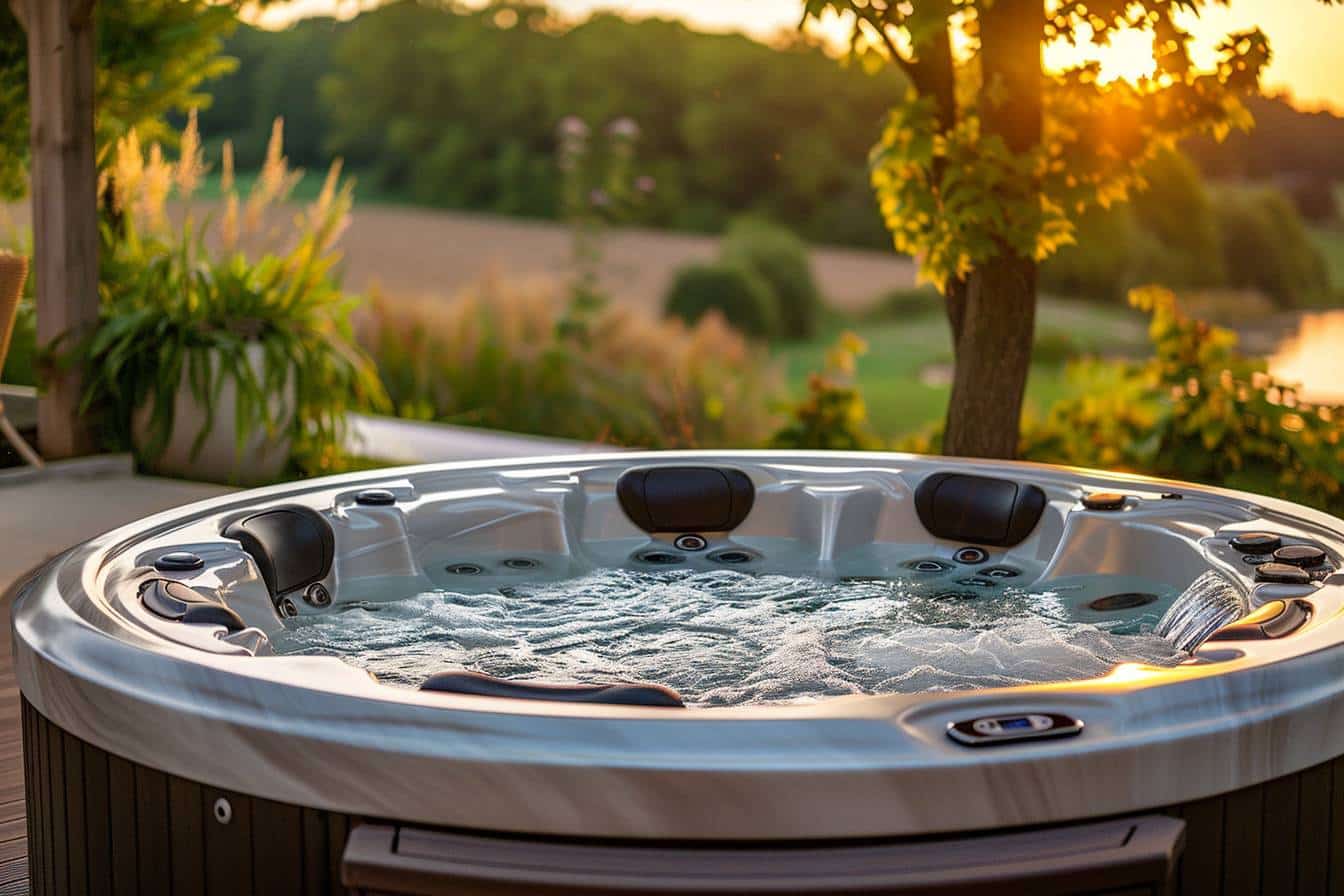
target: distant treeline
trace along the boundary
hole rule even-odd
[[[604,13],[568,29],[541,6],[519,4],[466,12],[447,2],[400,0],[342,22],[311,18],[279,33],[242,27],[230,38],[226,51],[241,62],[236,72],[210,86],[215,104],[201,118],[207,139],[232,138],[242,169],[259,164],[274,115],[286,117],[285,147],[294,164],[318,170],[334,155],[342,155],[367,194],[427,205],[543,218],[557,215],[560,186],[554,153],[557,122],[575,114],[596,128],[621,116],[635,119],[642,129],[639,172],[655,176],[658,186],[650,201],[636,211],[638,224],[714,232],[742,213],[765,214],[811,241],[862,246],[889,246],[867,182],[866,161],[886,110],[906,89],[898,72],[866,73],[856,66],[842,66],[801,36],[782,46],[768,46],[740,35],[704,34],[667,20],[630,21]],[[1344,180],[1344,117],[1298,112],[1283,99],[1263,98],[1250,103],[1259,125],[1250,133],[1184,147],[1207,178],[1275,181],[1308,217],[1323,218],[1335,213],[1328,182]]]
[[[816,242],[877,246],[888,245],[867,180],[866,160],[887,109],[906,87],[895,71],[872,75],[840,64],[803,39],[775,48],[738,35],[704,34],[669,20],[630,21],[604,13],[566,30],[540,7],[524,6],[458,13],[434,3],[394,2],[342,23],[315,18],[278,33],[240,27],[226,48],[240,63],[234,74],[211,85],[214,104],[201,118],[206,139],[233,138],[240,168],[259,163],[273,116],[285,116],[285,147],[292,162],[313,169],[339,154],[374,192],[428,205],[534,217],[555,217],[560,196],[555,155],[556,125],[565,116],[578,115],[597,130],[618,117],[632,117],[641,127],[638,173],[655,176],[658,188],[637,212],[641,224],[711,232],[745,211],[763,213]]]
[[[1294,108],[1285,97],[1253,97],[1246,103],[1257,125],[1248,132],[1233,131],[1221,143],[1207,138],[1188,142],[1184,149],[1198,164],[1207,177],[1221,179],[1268,179],[1312,177],[1344,182],[1344,118],[1326,111],[1304,112]]]

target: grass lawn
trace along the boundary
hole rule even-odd
[[[773,354],[784,365],[792,395],[803,395],[808,374],[823,367],[825,351],[843,329],[853,330],[868,342],[869,352],[858,361],[857,382],[863,391],[874,430],[886,438],[914,433],[939,420],[945,412],[949,386],[921,382],[921,372],[930,366],[950,363],[952,356],[948,324],[939,309],[896,320],[869,321],[839,318],[831,320],[813,341],[779,345]],[[1067,336],[1079,351],[1099,355],[1141,355],[1147,348],[1144,318],[1130,309],[1044,299],[1038,312],[1037,338]],[[1030,372],[1027,405],[1039,413],[1069,392],[1061,363],[1036,363]]]

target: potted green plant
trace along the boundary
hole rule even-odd
[[[117,144],[104,182],[111,213],[104,225],[101,320],[78,356],[85,367],[84,407],[108,414],[113,437],[133,447],[141,468],[159,474],[244,484],[276,480],[292,463],[306,469],[329,469],[340,452],[345,413],[353,406],[380,406],[386,399],[371,363],[355,344],[349,317],[359,301],[342,293],[335,267],[339,257],[334,248],[350,209],[351,186],[340,182],[339,165],[333,165],[318,199],[293,219],[292,228],[259,233],[269,207],[287,196],[296,181],[282,155],[278,120],[264,167],[245,202],[234,189],[229,148],[225,148],[222,213],[196,226],[189,211],[180,225],[170,224],[165,201],[172,186],[182,200],[189,199],[203,171],[193,119],[183,135],[180,161],[166,162],[156,144],[146,157],[134,133]],[[261,252],[243,251],[241,237],[260,234]]]

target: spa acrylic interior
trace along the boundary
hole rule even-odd
[[[160,536],[139,551],[125,611],[161,635],[209,650],[271,655],[341,657],[393,686],[558,699],[564,686],[576,700],[607,684],[636,685],[632,702],[692,706],[748,705],[850,694],[963,690],[1100,677],[1126,661],[1162,666],[1206,662],[1224,655],[1205,640],[1274,597],[1288,597],[1266,610],[1283,633],[1305,623],[1310,612],[1291,598],[1332,573],[1339,560],[1312,533],[1292,525],[1268,525],[1257,508],[1204,493],[1087,487],[1058,477],[947,472],[930,465],[807,464],[737,458],[721,462],[584,463],[412,473],[198,523]],[[1033,724],[1024,716],[1004,731]]]

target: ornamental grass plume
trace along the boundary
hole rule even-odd
[[[336,244],[346,225],[353,200],[352,184],[342,180],[339,161],[331,166],[318,200],[263,229],[270,207],[286,199],[303,172],[290,169],[283,153],[283,122],[276,119],[263,169],[244,201],[235,182],[232,146],[224,147],[222,214],[209,212],[197,221],[188,202],[207,170],[196,121],[192,115],[181,137],[178,158],[170,159],[157,142],[146,147],[133,131],[115,143],[101,185],[115,213],[104,222],[100,266],[101,318],[95,334],[78,348],[87,372],[82,406],[108,409],[110,440],[133,447],[141,461],[152,466],[169,442],[177,393],[186,376],[194,399],[210,421],[197,437],[195,451],[213,425],[220,384],[227,378],[236,383],[234,421],[240,452],[249,433],[288,428],[295,462],[306,471],[330,470],[341,454],[345,415],[350,408],[383,409],[387,398],[371,364],[355,345],[349,317],[361,299],[341,290]],[[286,421],[273,410],[287,389],[294,394],[295,411]],[[143,434],[132,431],[131,420],[146,407],[153,411]],[[260,375],[247,357],[255,346],[266,358]]]
[[[205,160],[196,113],[192,112],[179,139],[178,158],[170,160],[158,142],[146,147],[134,129],[116,141],[99,180],[99,193],[121,217],[119,239],[134,246],[149,236],[161,239],[206,238],[227,252],[237,251],[244,243],[255,243],[259,248],[290,252],[298,250],[309,260],[331,254],[347,226],[353,201],[353,181],[342,178],[342,162],[337,158],[328,169],[319,197],[294,216],[291,229],[280,223],[266,227],[269,210],[288,199],[304,172],[290,167],[283,151],[283,119],[277,118],[273,124],[263,167],[245,198],[238,191],[233,144],[226,140],[221,149],[221,213],[199,222],[199,233],[189,237],[172,236],[169,201],[188,202],[199,189],[211,166]],[[197,227],[188,207],[185,224],[189,230]]]
[[[180,137],[179,156],[174,173],[174,184],[178,198],[185,201],[192,197],[209,169],[205,162],[199,132],[197,111],[193,109],[189,114],[188,122]]]
[[[358,328],[360,343],[373,356],[399,414],[550,436],[641,447],[752,447],[760,444],[778,424],[771,409],[781,394],[781,377],[762,349],[752,346],[719,315],[709,314],[690,327],[677,320],[660,320],[615,302],[595,310],[580,341],[560,326],[570,299],[563,284],[543,279],[509,280],[492,273],[448,300],[413,302],[376,295]]]

